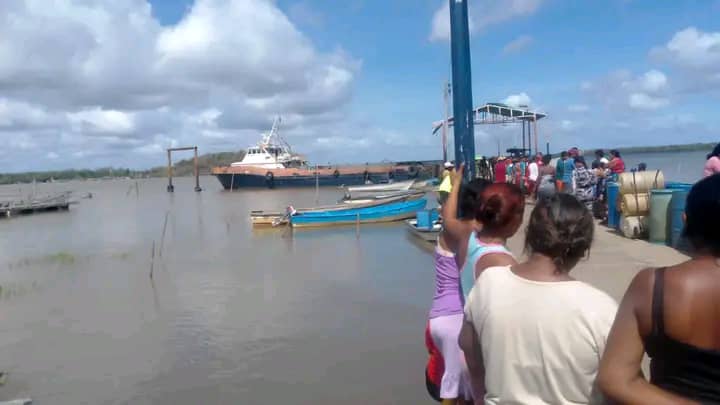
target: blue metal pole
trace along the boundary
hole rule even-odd
[[[475,157],[473,115],[472,88],[469,31],[468,8],[467,0],[449,0],[451,36],[452,79],[453,101],[455,161],[456,167],[461,163],[465,163],[465,180],[469,181],[475,178]]]

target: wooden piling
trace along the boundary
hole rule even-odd
[[[359,211],[356,215],[356,238],[359,239],[360,235],[360,215]]]
[[[155,248],[155,241],[153,240],[152,244],[151,257],[151,261],[149,277],[152,281],[153,279],[154,268]]]

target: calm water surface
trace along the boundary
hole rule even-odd
[[[425,246],[416,243],[401,225],[363,226],[358,240],[354,228],[293,232],[274,229],[252,230],[247,214],[251,209],[283,208],[290,201],[298,207],[315,204],[315,190],[258,190],[229,193],[222,190],[214,177],[201,179],[205,192],[193,193],[191,179],[178,179],[175,194],[166,193],[163,179],[135,181],[75,182],[37,185],[37,191],[70,190],[94,194],[67,211],[0,220],[0,369],[10,372],[8,384],[0,389],[0,400],[29,395],[38,404],[299,404],[341,402],[349,404],[429,403],[424,386],[424,324],[433,288],[432,257]],[[319,196],[319,203],[332,203],[342,194],[337,189],[324,189]],[[0,194],[27,193],[31,187],[2,186]],[[149,278],[153,240],[156,245],[153,283]],[[168,224],[160,258],[163,224],[167,212]]]

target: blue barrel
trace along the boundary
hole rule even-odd
[[[674,190],[670,189],[654,189],[650,191],[650,204],[649,227],[649,241],[652,243],[665,244],[670,245],[669,235],[669,217],[670,211],[669,209]]]
[[[678,184],[673,190],[669,211],[670,219],[670,245],[676,249],[687,250],[689,245],[683,236],[684,224],[683,214],[685,210],[687,197],[692,186],[689,184]]]
[[[688,183],[672,182],[666,182],[665,187],[666,189],[681,190],[688,190],[692,188],[692,184]]]
[[[619,193],[620,187],[618,183],[614,182],[608,182],[607,185],[607,194],[606,192],[607,200],[608,212],[607,216],[608,220],[608,227],[615,229],[618,229],[620,224],[620,215],[618,201],[619,197]]]

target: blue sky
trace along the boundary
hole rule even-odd
[[[8,146],[0,154],[0,171],[108,165],[142,167],[162,164],[162,149],[172,145],[198,144],[203,152],[237,149],[253,144],[275,115],[284,116],[283,136],[313,161],[332,162],[439,158],[441,141],[431,134],[431,122],[442,118],[442,82],[449,79],[450,65],[443,0],[344,0],[150,0],[59,1],[50,6],[40,0],[15,0],[0,6],[0,79],[0,137],[6,137]],[[492,101],[523,102],[549,115],[540,125],[541,142],[550,141],[552,148],[643,145],[717,141],[719,119],[715,115],[720,89],[720,0],[666,2],[631,0],[584,1],[552,0],[470,0],[474,104]],[[499,140],[504,148],[518,142],[519,127],[481,127],[475,129],[478,153],[491,153]]]

